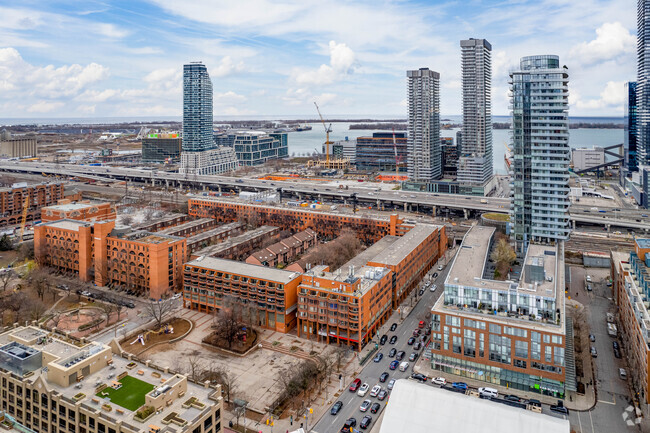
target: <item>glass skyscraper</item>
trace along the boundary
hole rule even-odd
[[[624,119],[624,165],[626,173],[638,171],[637,154],[637,106],[636,102],[637,98],[637,82],[628,82],[624,84],[626,89],[625,94]]]
[[[213,133],[213,87],[206,66],[200,62],[192,62],[184,65],[183,72],[183,127],[182,148],[183,152],[197,152],[215,148]]]
[[[569,206],[569,167],[570,161],[568,107],[568,68],[559,66],[559,56],[549,55],[522,57],[519,70],[510,72],[512,123],[512,142],[513,162],[511,168],[511,220],[518,254],[524,253],[530,241],[549,242],[568,239],[570,231],[568,210]]]
[[[650,60],[650,0],[638,0],[637,5],[637,83],[636,87],[637,123],[638,138],[637,143],[637,165],[646,165],[650,164]]]
[[[440,136],[440,103],[439,88],[440,74],[425,67],[418,70],[407,70],[408,84],[408,125],[407,148],[407,167],[409,180],[420,182],[428,182],[442,178],[442,160]]]

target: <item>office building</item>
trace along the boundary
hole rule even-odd
[[[458,163],[457,179],[459,183],[477,186],[483,186],[489,181],[493,174],[492,137],[491,96],[491,45],[486,39],[470,39],[460,41],[462,56],[463,121],[461,154]]]
[[[638,171],[637,154],[637,140],[638,136],[637,123],[637,82],[627,82],[625,85],[624,123],[624,159],[622,175],[628,175],[626,174]]]
[[[154,163],[176,163],[180,162],[182,145],[182,140],[179,132],[167,132],[163,133],[151,133],[142,139],[142,161]]]
[[[444,284],[444,293],[432,307],[432,336],[431,365],[433,369],[502,387],[503,393],[518,390],[564,398],[565,390],[575,390],[575,372],[571,368],[573,361],[572,341],[567,341],[565,325],[565,283],[564,248],[561,242],[554,246],[529,244],[521,271],[509,275],[507,280],[497,280],[489,259],[491,250],[496,242],[494,238],[495,227],[473,226],[464,236],[462,245],[452,263]]]
[[[261,165],[270,160],[288,158],[288,147],[286,138],[286,134],[275,134],[275,136],[262,131],[236,131],[228,135],[233,135],[233,146],[236,158],[240,166],[252,166]]]
[[[395,132],[393,138],[393,133],[389,132],[376,132],[370,137],[358,137],[356,141],[356,156],[355,161],[358,170],[362,170],[378,172],[388,171],[391,172],[396,172],[396,165],[399,161],[400,167],[400,171],[407,172],[407,138],[405,132]]]
[[[443,173],[449,176],[453,176],[457,174],[458,165],[459,157],[459,150],[452,137],[441,137],[441,144],[443,164]]]
[[[153,364],[148,361],[144,363],[134,360],[114,343],[110,346],[102,343],[74,340],[34,327],[14,327],[0,334],[0,376],[2,380],[2,398],[3,416],[8,430],[12,420],[15,431],[45,433],[153,433],[170,432],[221,433],[223,404],[220,387],[191,381],[187,376]]]
[[[602,165],[605,164],[605,152],[603,148],[599,147],[593,147],[591,148],[576,148],[572,149],[572,162],[574,171],[578,172],[580,171],[592,169],[594,166],[603,169]]]
[[[408,86],[408,119],[407,158],[408,174],[409,180],[417,182],[429,182],[442,178],[442,159],[440,145],[440,101],[439,88],[440,74],[424,67],[418,70],[407,70]]]
[[[540,242],[551,242],[567,239],[570,231],[568,210],[569,204],[569,168],[570,160],[568,110],[568,68],[560,66],[559,57],[552,55],[522,57],[519,69],[510,72],[512,119],[512,142],[513,162],[511,168],[511,218],[517,253],[523,256],[527,244],[532,240]],[[463,150],[468,142],[463,133]]]
[[[26,216],[26,221],[31,222],[38,221],[41,216],[41,210],[43,206],[47,206],[55,204],[60,200],[64,198],[64,185],[59,183],[28,185],[27,183],[16,183],[10,187],[0,188],[0,226],[20,224],[22,221],[23,207],[27,199],[28,209]]]
[[[233,148],[227,147],[220,147],[212,149],[196,152],[182,152],[179,173],[189,176],[200,175],[213,175],[225,173],[237,170],[239,165]]]
[[[637,0],[637,69],[636,92],[637,134],[637,165],[650,165],[650,1],[646,0]]]

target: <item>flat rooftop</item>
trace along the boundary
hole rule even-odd
[[[211,257],[202,256],[185,264],[199,267],[226,273],[232,273],[259,279],[267,280],[283,284],[286,284],[300,277],[300,273],[273,268],[236,261]]]
[[[639,248],[646,249],[650,248],[650,239],[648,238],[636,238],[635,241]]]
[[[139,231],[135,231],[122,235],[118,234],[116,237],[120,239],[143,243],[152,244],[158,244],[168,242],[174,242],[185,238],[165,234],[161,234],[157,232]]]
[[[420,243],[423,239],[440,230],[440,226],[425,224],[417,224],[400,238],[389,248],[384,249],[382,252],[372,259],[372,261],[388,265],[397,265],[407,257]]]
[[[91,208],[102,204],[102,202],[97,201],[95,202],[74,202],[70,203],[53,205],[45,207],[43,209],[59,211],[65,211],[65,212],[69,211],[85,209]]]
[[[206,247],[192,254],[195,256],[203,255],[208,256],[215,256],[223,252],[240,244],[244,243],[261,236],[265,236],[275,231],[279,231],[278,227],[268,226],[262,226],[256,229],[248,231],[238,236],[230,238],[218,244]]]
[[[40,225],[46,225],[55,228],[73,231],[79,231],[79,227],[87,227],[91,225],[91,224],[87,222],[70,219],[63,219],[56,221],[43,223]]]
[[[378,433],[430,433],[435,425],[435,431],[461,433],[570,433],[570,422],[561,418],[509,406],[492,401],[445,390],[405,379],[398,379],[395,384],[383,415],[383,420]]]
[[[201,225],[205,223],[209,223],[215,221],[214,219],[210,218],[202,218],[193,220],[183,223],[179,225],[166,228],[155,233],[162,234],[172,234],[189,228],[190,229]]]
[[[188,237],[187,240],[188,245],[198,242],[205,239],[208,239],[219,234],[240,228],[244,225],[238,222],[232,222],[234,223],[229,223]]]
[[[356,269],[365,266],[369,261],[373,261],[379,255],[386,250],[391,249],[400,238],[401,237],[387,235],[351,259],[340,267],[341,271],[346,273],[350,266],[354,266]]]

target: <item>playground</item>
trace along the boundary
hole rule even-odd
[[[47,326],[56,328],[64,332],[68,331],[74,336],[80,337],[88,334],[106,325],[106,314],[101,308],[95,307],[79,307],[64,311],[59,313],[47,322]],[[114,314],[110,316],[113,318]]]
[[[166,322],[159,328],[154,325],[152,328],[132,334],[120,341],[122,348],[134,354],[139,354],[160,343],[164,343],[183,336],[191,329],[192,325],[189,320],[181,318],[175,318]]]

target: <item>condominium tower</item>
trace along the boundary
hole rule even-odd
[[[637,158],[638,166],[650,164],[650,0],[638,0],[637,5],[637,82],[636,93],[638,129]]]
[[[213,93],[212,84],[206,66],[200,62],[193,62],[184,65],[183,72],[183,135],[182,150],[191,152],[206,150],[214,148],[213,129]]]
[[[570,159],[568,117],[568,68],[560,66],[559,57],[552,55],[522,57],[519,70],[510,72],[512,119],[512,139],[513,161],[511,168],[511,219],[518,254],[524,254],[529,241],[548,242],[567,239],[570,231],[568,210],[569,204],[569,167]]]
[[[637,126],[637,82],[625,82],[625,89],[624,118],[624,170],[622,170],[622,175],[638,171],[637,158],[638,135]]]
[[[493,176],[491,101],[491,44],[485,39],[472,39],[460,41],[462,56],[463,123],[462,128],[463,141],[459,159],[457,179],[459,183],[467,185],[483,185]]]
[[[407,146],[408,176],[410,180],[420,182],[427,182],[439,179],[442,175],[442,163],[440,137],[440,118],[439,85],[440,76],[438,72],[432,71],[427,68],[421,68],[417,70],[407,70],[408,86],[408,133]]]

